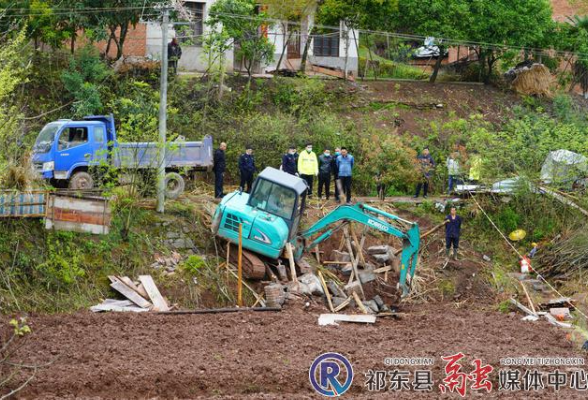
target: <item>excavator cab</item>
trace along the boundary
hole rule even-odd
[[[274,259],[279,257],[286,243],[291,241],[296,237],[300,220],[306,205],[307,186],[304,180],[268,166],[259,174],[254,183],[251,194],[240,191],[233,192],[225,196],[217,208],[213,218],[212,229],[214,233],[234,243],[238,243],[240,224],[242,231],[242,243],[244,248],[258,254]]]
[[[307,187],[304,181],[297,177],[272,168],[266,168],[258,177],[255,182],[248,203],[250,207],[272,214],[280,218],[286,222],[289,231],[288,240],[289,241],[296,236],[301,216],[303,214],[306,204]]]

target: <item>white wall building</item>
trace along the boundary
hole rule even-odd
[[[208,16],[210,8],[215,0],[198,1],[190,0],[185,0],[184,5],[195,17],[193,22],[185,25],[175,25],[175,29],[170,24],[169,39],[177,37],[182,48],[182,57],[177,68],[181,71],[196,72],[206,72],[209,64],[207,55],[202,45],[202,38],[210,29],[204,22]],[[323,34],[313,34],[309,47],[307,61],[314,65],[336,69],[344,71],[347,66],[347,72],[357,76],[358,68],[358,62],[357,47],[354,40],[359,40],[359,34],[347,29],[342,22],[339,30]],[[271,72],[275,70],[282,54],[284,52],[279,68],[283,69],[298,70],[306,43],[309,39],[308,33],[313,23],[313,16],[309,16],[300,23],[293,23],[285,26],[279,22],[269,27],[263,34],[267,34],[268,38],[275,46],[274,61],[268,64],[255,67],[257,73]],[[161,58],[162,32],[158,22],[148,22],[146,36],[146,55],[155,58]],[[245,71],[233,48],[225,52],[225,70],[229,72],[236,71]],[[284,43],[289,37],[290,39],[284,50]],[[345,56],[347,52],[347,61]]]

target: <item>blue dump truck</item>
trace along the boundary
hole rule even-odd
[[[82,190],[95,188],[95,179],[97,175],[92,172],[106,166],[113,167],[123,174],[135,172],[142,173],[158,169],[159,143],[151,142],[121,143],[117,141],[114,117],[110,116],[88,116],[79,121],[69,120],[60,120],[49,123],[40,131],[33,149],[33,159],[34,167],[42,177],[56,186],[66,186],[72,189]],[[166,177],[166,197],[177,198],[185,188],[185,177],[194,174],[196,170],[209,170],[213,164],[213,142],[211,136],[206,136],[201,142],[174,141],[167,144],[165,161]]]

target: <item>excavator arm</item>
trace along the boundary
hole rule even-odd
[[[402,239],[403,243],[401,258],[400,285],[403,295],[407,295],[409,290],[406,281],[408,273],[413,279],[416,267],[420,243],[420,234],[418,225],[394,215],[364,204],[359,203],[352,206],[348,205],[339,207],[318,221],[308,229],[297,236],[296,241],[296,257],[300,257],[304,251],[308,251],[327,239],[345,224],[351,222],[357,222],[371,228]],[[409,226],[408,230],[399,224],[399,222]]]

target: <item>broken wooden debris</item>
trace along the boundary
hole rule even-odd
[[[138,306],[147,309],[151,308],[152,304],[129,287],[121,281],[117,281],[110,284],[111,287],[118,292]]]
[[[318,274],[324,293],[327,299],[328,305],[331,312],[334,312],[334,309],[329,290],[322,274],[320,270],[319,269]]]
[[[148,295],[153,305],[153,311],[169,311],[169,307],[167,303],[159,291],[153,279],[150,275],[139,275],[139,280],[143,286]]]
[[[334,314],[321,314],[318,319],[318,323],[320,326],[331,325],[338,325],[338,322],[343,322],[366,323],[376,323],[376,315],[356,315]]]
[[[120,300],[106,299],[100,304],[90,307],[91,312],[103,312],[107,311],[120,312],[146,312],[150,309],[139,307],[129,300]]]
[[[182,310],[174,311],[158,312],[158,314],[171,315],[201,314],[231,313],[238,312],[246,312],[250,311],[255,312],[277,312],[281,311],[281,307],[237,307],[233,308],[221,308],[211,309],[189,310]]]

